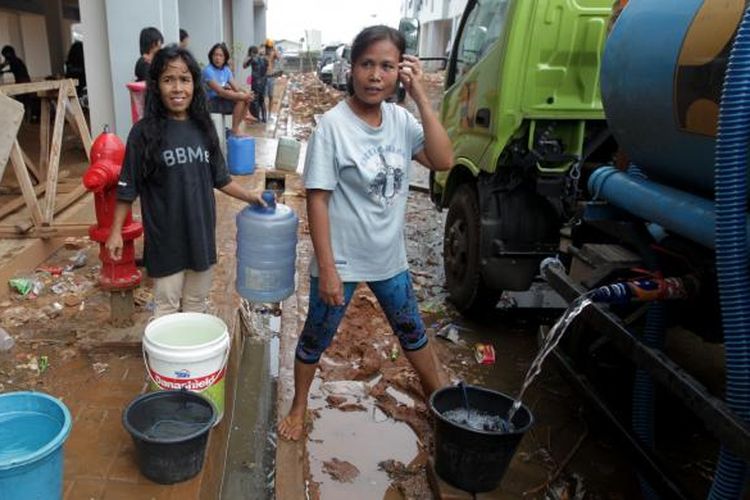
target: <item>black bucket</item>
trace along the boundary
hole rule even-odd
[[[474,493],[492,491],[498,486],[524,434],[533,425],[533,415],[523,404],[516,412],[512,420],[514,429],[510,432],[477,430],[467,426],[450,421],[442,415],[448,411],[464,407],[464,398],[462,389],[458,386],[443,388],[433,393],[430,399],[430,407],[435,417],[435,470],[441,478],[455,487]],[[514,400],[505,394],[476,386],[465,385],[469,404],[472,411],[505,417]]]
[[[123,424],[133,438],[136,450],[139,469],[144,476],[160,484],[170,484],[186,480],[198,474],[202,468],[208,436],[215,419],[215,411],[213,405],[200,395],[186,391],[162,391],[147,393],[134,399],[123,412]]]

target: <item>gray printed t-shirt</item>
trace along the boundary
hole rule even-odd
[[[388,279],[408,268],[403,230],[412,157],[424,148],[424,135],[422,127],[412,114],[400,106],[389,103],[382,103],[382,122],[380,127],[372,127],[357,117],[344,100],[323,115],[308,144],[304,174],[305,188],[333,191],[328,204],[332,247],[337,270],[342,281],[378,281]],[[310,271],[312,276],[319,276],[318,259],[311,259]]]

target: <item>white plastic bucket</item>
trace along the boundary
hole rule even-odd
[[[166,315],[156,319],[146,326],[143,341],[143,352],[151,390],[178,390],[183,388],[201,394],[214,405],[217,415],[216,424],[223,418],[225,397],[225,376],[230,347],[230,340],[226,324],[220,318],[206,314],[189,312]]]

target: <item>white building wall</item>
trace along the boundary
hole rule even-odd
[[[112,76],[115,115],[113,131],[125,140],[132,124],[129,94],[125,86],[129,82],[135,81],[134,66],[140,56],[139,45],[139,33],[144,27],[153,26],[161,31],[165,44],[179,42],[178,9],[177,0],[129,0],[125,3],[121,0],[105,0],[107,29],[109,48],[109,63]]]
[[[190,39],[189,49],[202,66],[208,63],[208,52],[214,44],[224,40],[223,29],[223,0],[179,0],[179,25],[189,33]]]
[[[255,8],[251,0],[233,0],[232,11],[232,30],[234,35],[232,42],[228,45],[234,61],[234,66],[235,80],[241,85],[246,85],[246,79],[251,73],[251,68],[242,69],[242,63],[248,51],[249,46],[254,44],[255,35],[254,31],[255,23]]]
[[[111,68],[109,60],[109,46],[107,34],[106,9],[104,3],[99,0],[80,0],[79,5],[81,20],[81,28],[84,38],[85,67],[87,83],[90,117],[91,134],[95,137],[102,131],[104,125],[108,124],[112,128],[115,124],[114,89],[113,89]],[[124,137],[121,133],[120,137]]]
[[[31,77],[44,77],[50,75],[51,71],[50,55],[48,48],[48,43],[45,17],[40,15],[26,14],[21,14],[19,18],[23,47],[24,61]]]

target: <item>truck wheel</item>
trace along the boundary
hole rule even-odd
[[[459,186],[450,203],[445,226],[443,254],[447,286],[450,300],[463,315],[474,316],[484,313],[495,306],[501,292],[490,290],[483,284],[480,269],[480,218],[477,194],[473,185],[467,183]]]

